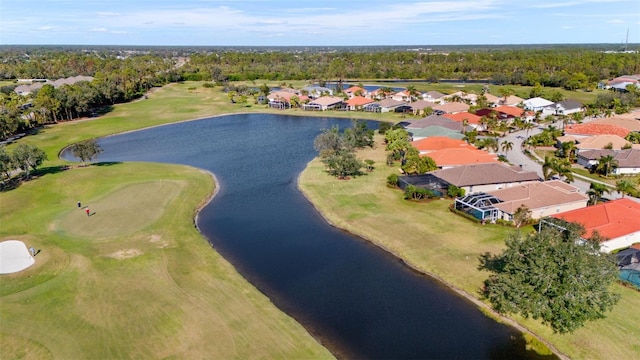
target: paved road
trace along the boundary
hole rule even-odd
[[[543,132],[539,126],[527,132],[523,130],[507,134],[507,135],[498,141],[501,142],[508,141],[513,143],[513,149],[505,154],[510,163],[521,166],[524,170],[535,171],[543,179],[542,166],[543,159],[538,157],[539,163],[532,159],[522,152],[522,145],[528,136],[531,136]],[[591,182],[599,182],[599,181],[587,178],[574,173],[574,181],[571,183],[585,193],[589,190]],[[607,194],[603,197],[611,200],[621,198],[621,194],[618,194],[609,184],[603,183],[611,188],[612,192]],[[558,128],[562,127],[561,122],[557,122],[552,125]],[[640,203],[640,198],[626,197]],[[585,122],[591,121],[588,118]],[[537,156],[533,151],[532,153],[537,157]]]

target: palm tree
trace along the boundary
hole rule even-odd
[[[543,166],[542,164],[543,177],[545,181],[550,180],[552,176],[557,175],[557,173],[555,170],[555,163],[554,158],[547,156],[545,156]]]
[[[616,191],[620,194],[621,194],[623,199],[625,196],[625,194],[630,195],[634,192],[635,192],[635,185],[632,181],[624,179],[623,179],[616,182]]]
[[[533,129],[535,127],[534,123],[530,122],[526,121],[528,122],[524,122],[522,129],[526,131],[525,132],[527,137],[528,137],[529,131]]]
[[[604,170],[604,173],[605,177],[608,177],[610,172],[612,168],[618,167],[618,163],[612,155],[606,155],[601,157],[598,161],[596,168],[597,171],[601,171]]]
[[[611,191],[608,186],[602,183],[598,183],[594,182],[590,184],[590,189],[586,192],[589,197],[589,205],[595,205],[605,192],[606,193],[610,193]]]
[[[557,159],[554,159],[553,169],[558,175],[559,176],[564,177],[566,182],[573,182],[574,178],[573,179],[573,174],[571,170],[571,164],[568,159],[561,159],[555,158]]]
[[[569,161],[573,163],[575,159],[575,155],[577,148],[574,142],[572,141],[568,141],[566,142],[562,142],[561,145],[561,149],[560,147],[562,157],[569,159]]]
[[[505,140],[501,144],[501,149],[506,153],[513,149],[513,143]]]

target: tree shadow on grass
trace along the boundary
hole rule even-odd
[[[67,165],[57,165],[59,166],[42,167],[30,172],[29,176],[25,178],[24,174],[18,174],[0,184],[0,192],[5,192],[13,190],[19,187],[23,183],[46,175],[59,173],[71,168]]]
[[[98,162],[91,165],[96,166],[101,166],[99,167],[106,166],[111,166],[115,165],[122,164],[122,162],[114,161],[116,162]]]

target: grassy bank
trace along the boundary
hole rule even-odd
[[[0,276],[0,358],[58,358],[62,359],[137,358],[332,358],[330,354],[295,321],[280,311],[263,295],[237,273],[233,267],[214,251],[193,226],[194,210],[209,197],[215,184],[210,174],[184,166],[132,163],[78,168],[44,176],[0,195],[0,239],[19,239],[41,251],[36,257],[36,264],[21,273]],[[78,199],[90,207],[91,217],[75,205]]]
[[[432,274],[473,296],[479,298],[479,290],[488,274],[477,270],[479,255],[485,252],[497,253],[503,249],[504,240],[510,229],[497,226],[475,224],[449,212],[450,200],[437,200],[427,203],[419,203],[403,200],[402,191],[386,187],[386,177],[398,169],[388,167],[385,163],[384,148],[379,138],[375,148],[362,151],[359,158],[376,160],[376,169],[364,176],[345,181],[330,177],[325,173],[323,164],[317,159],[312,161],[301,175],[299,181],[300,188],[330,222],[365,238],[395,254],[420,271]],[[590,323],[585,327],[570,335],[553,334],[548,328],[535,321],[514,317],[518,322],[547,340],[562,352],[573,358],[588,359],[607,359],[640,353],[640,337],[634,335],[640,333],[640,297],[640,293],[616,284],[613,290],[622,294],[622,299],[606,319]],[[522,231],[533,231],[529,228]]]
[[[0,239],[18,239],[42,251],[36,258],[36,264],[25,271],[0,277],[0,358],[232,358],[332,358],[330,354],[295,321],[279,310],[263,295],[237,273],[234,268],[215,252],[193,226],[194,210],[213,193],[214,183],[210,175],[188,167],[154,164],[115,164],[62,170],[63,161],[56,156],[64,146],[84,139],[178,121],[236,111],[227,107],[228,99],[217,89],[206,89],[197,84],[175,84],[152,93],[148,99],[117,106],[103,117],[48,126],[37,134],[20,140],[45,149],[50,159],[42,166],[49,171],[13,190],[0,193]],[[87,217],[76,205],[77,199],[89,206],[94,215]]]

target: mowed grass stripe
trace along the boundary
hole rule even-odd
[[[64,359],[77,358],[269,358],[280,359],[303,358],[332,358],[331,354],[319,344],[299,324],[276,308],[266,297],[240,276],[231,265],[215,252],[193,225],[195,210],[211,194],[214,184],[210,175],[198,169],[166,164],[125,163],[73,169],[46,175],[0,195],[2,205],[0,237],[20,239],[42,251],[36,258],[36,264],[24,272],[0,277],[0,334],[0,358],[24,358],[34,354]],[[77,199],[86,204],[96,213],[90,217],[76,207]]]

